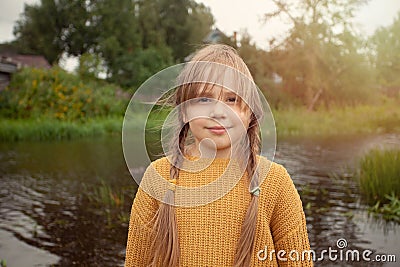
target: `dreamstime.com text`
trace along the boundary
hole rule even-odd
[[[267,261],[265,260],[273,261],[275,258],[279,261],[318,261],[316,262],[327,260],[335,262],[338,261],[344,261],[348,262],[353,261],[358,262],[362,261],[369,262],[396,262],[396,255],[392,254],[374,254],[372,250],[367,250],[347,249],[347,240],[343,238],[339,238],[336,243],[337,248],[328,247],[328,249],[324,249],[317,253],[313,250],[306,250],[302,251],[292,250],[288,252],[284,250],[274,251],[276,250],[268,250],[267,246],[263,249],[258,251],[257,256],[260,261]]]

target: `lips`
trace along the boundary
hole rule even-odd
[[[225,127],[221,126],[215,126],[211,127],[208,127],[208,129],[225,129]]]
[[[218,126],[214,126],[212,127],[206,127],[208,130],[215,134],[222,135],[222,134],[226,133],[227,129],[229,129],[229,127]]]

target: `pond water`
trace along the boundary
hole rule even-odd
[[[124,193],[126,200],[119,207],[124,215],[129,214],[130,206],[137,188],[126,167],[122,152],[120,137],[103,138],[56,142],[34,142],[0,143],[0,260],[5,260],[8,266],[68,266],[72,265],[85,266],[116,266],[123,265],[128,223],[126,217],[114,214],[107,206],[95,205],[92,200],[98,186],[104,185]],[[369,262],[370,266],[398,266],[400,259],[400,225],[388,222],[368,216],[365,205],[361,203],[357,185],[351,178],[351,172],[361,155],[373,147],[380,146],[400,147],[400,136],[395,134],[321,138],[294,138],[278,139],[275,161],[283,165],[287,168],[299,191],[305,208],[311,245],[318,253],[327,248],[338,249],[336,241],[341,238],[347,241],[347,249],[372,250],[374,254],[396,254],[397,263],[385,263]],[[319,262],[314,265],[365,266],[366,262],[345,261],[333,262],[326,258]],[[145,162],[142,155],[138,155],[137,162],[143,162],[143,172]]]

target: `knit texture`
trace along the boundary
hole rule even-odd
[[[282,165],[269,161],[263,157],[258,157],[260,164],[260,172],[261,178],[258,213],[254,249],[252,255],[251,266],[313,266],[312,261],[308,261],[307,256],[302,262],[302,252],[310,249],[306,226],[306,221],[299,195],[287,171]],[[178,229],[180,252],[180,267],[232,266],[236,247],[240,236],[241,227],[250,202],[249,183],[246,172],[242,177],[235,177],[235,172],[224,173],[226,177],[238,181],[226,194],[214,201],[204,205],[188,207],[175,207]],[[164,177],[165,181],[169,178],[169,161],[165,157],[153,162],[147,169],[132,205],[127,244],[125,267],[132,266],[137,267],[146,266],[150,261],[151,255],[150,251],[152,223],[160,202],[154,197],[165,193],[168,183],[163,186],[152,181],[159,179],[157,173]],[[195,173],[187,171],[181,171],[176,182],[177,186],[190,187],[196,187],[203,186],[216,181],[226,170],[229,160],[215,159],[208,167]],[[279,255],[287,261],[277,259],[278,250],[284,250],[285,254]],[[295,260],[297,252],[300,260]],[[178,198],[179,192],[176,192]]]

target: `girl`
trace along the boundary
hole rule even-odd
[[[171,97],[175,105],[177,126],[172,134],[171,143],[166,157],[154,161],[146,170],[132,206],[127,245],[125,266],[169,266],[173,267],[234,266],[312,266],[305,218],[300,198],[288,173],[283,166],[272,162],[260,155],[260,120],[263,115],[261,101],[248,68],[233,48],[225,45],[210,45],[199,50],[185,67],[179,77],[179,85]]]

